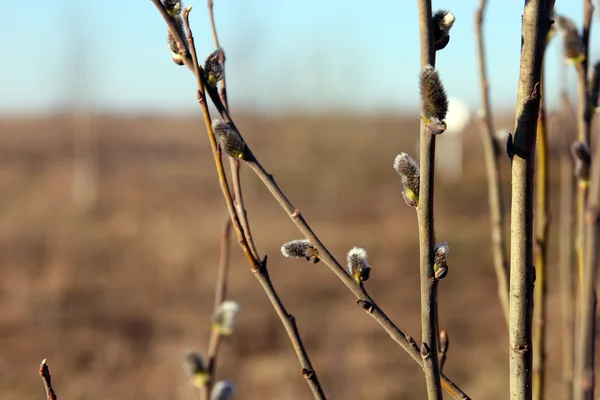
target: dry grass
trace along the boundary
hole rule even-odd
[[[77,212],[71,198],[73,124],[68,116],[46,118],[0,120],[0,256],[2,263],[0,286],[0,392],[3,398],[38,398],[44,394],[37,371],[41,359],[48,358],[58,398],[80,399],[197,398],[179,364],[184,349],[206,350],[221,227],[226,213],[201,119],[95,116],[91,122],[96,141],[99,193],[96,205],[88,212]],[[393,157],[403,150],[416,157],[418,116],[361,118],[343,116],[270,118],[246,115],[235,120],[256,153],[323,240],[340,260],[351,246],[358,245],[368,249],[373,270],[367,287],[392,319],[406,332],[418,338],[420,326],[417,223],[414,211],[403,203],[399,179],[392,167]],[[356,305],[353,297],[323,265],[286,260],[278,252],[282,243],[300,236],[253,173],[242,170],[247,207],[259,252],[269,254],[271,277],[296,320],[327,395],[333,399],[425,398],[424,377],[413,361]],[[491,262],[487,193],[479,133],[474,125],[467,133],[465,176],[455,185],[436,184],[436,240],[450,243],[450,273],[439,286],[440,324],[450,334],[451,346],[445,372],[473,398],[505,399],[508,388],[508,344]],[[242,399],[310,399],[285,332],[237,247],[233,246],[230,297],[242,304],[237,332],[224,342],[218,377],[234,380]],[[552,231],[549,258],[548,393],[558,392],[560,385],[560,333],[556,255],[557,231]],[[557,199],[558,165],[552,167],[551,200]],[[502,163],[503,179],[508,179],[508,157]]]

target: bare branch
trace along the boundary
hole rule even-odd
[[[522,27],[522,44],[514,142],[512,142],[512,197],[511,220],[510,317],[509,337],[510,341],[510,399],[515,400],[530,400],[532,395],[532,351],[533,265],[533,195],[535,159],[536,126],[538,117],[540,97],[540,85],[543,55],[547,33],[550,26],[547,3],[543,0],[529,0],[525,3]]]
[[[494,266],[498,287],[498,294],[504,317],[508,327],[508,258],[506,242],[506,228],[502,187],[500,176],[499,158],[501,154],[494,136],[493,117],[489,97],[489,87],[487,75],[483,33],[483,23],[487,0],[481,0],[475,15],[475,21],[477,41],[478,64],[480,77],[482,112],[482,138],[488,185],[488,193],[491,223],[492,249]]]
[[[46,361],[46,358],[40,363],[39,373],[44,383],[46,394],[47,400],[57,400],[57,396],[52,386],[50,371]]]

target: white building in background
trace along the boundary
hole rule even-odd
[[[463,169],[463,131],[471,120],[471,109],[466,103],[456,98],[449,98],[449,102],[448,111],[446,119],[447,129],[436,141],[436,175],[440,178],[440,182],[447,183],[453,183],[457,181],[462,177]]]

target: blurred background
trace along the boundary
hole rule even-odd
[[[0,371],[1,398],[41,398],[44,390],[36,368],[47,357],[59,399],[197,399],[180,364],[183,352],[191,348],[206,353],[221,233],[226,214],[190,71],[173,63],[166,45],[166,26],[151,1],[47,1],[21,6],[20,13],[0,13],[5,58],[0,67]],[[215,0],[215,14],[221,43],[227,55],[227,81],[232,115],[254,152],[340,262],[352,245],[367,248],[373,270],[366,288],[402,330],[418,339],[420,328],[417,225],[415,211],[404,204],[399,177],[391,166],[396,155],[404,151],[417,158],[419,45],[416,2],[307,0],[302,2]],[[435,212],[437,240],[450,243],[450,275],[439,285],[440,323],[448,332],[452,343],[444,372],[473,398],[504,399],[508,392],[508,338],[497,296],[491,256],[487,189],[477,114],[480,88],[476,62],[474,24],[475,0],[434,2],[457,15],[449,46],[438,54],[437,66],[452,102],[452,131],[439,138]],[[271,277],[289,311],[293,313],[326,393],[333,399],[425,399],[423,374],[413,360],[355,305],[355,299],[324,264],[284,259],[279,250],[283,243],[301,236],[254,174],[242,167],[245,200],[259,252],[269,256]],[[310,399],[311,395],[284,330],[236,244],[232,241],[229,298],[241,304],[235,333],[224,341],[217,378],[233,380],[242,399]],[[488,1],[485,34],[495,127],[502,142],[513,125],[519,66],[522,1]],[[551,208],[558,210],[558,176],[562,139],[576,128],[569,107],[559,107],[559,93],[564,86],[572,101],[577,97],[575,68],[564,69],[561,38],[552,41],[546,56],[546,88],[551,140]],[[548,399],[559,390],[561,357],[557,257],[557,218],[553,219],[550,240],[548,331]],[[193,3],[191,18],[199,54],[208,55],[214,48],[204,0]],[[557,11],[582,24],[582,4],[558,1]],[[589,59],[597,61],[600,39],[596,13],[593,22]],[[510,199],[508,158],[500,159],[506,199]]]

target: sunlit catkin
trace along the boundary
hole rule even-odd
[[[354,279],[358,283],[365,281],[369,279],[370,273],[371,268],[368,263],[368,255],[365,249],[357,247],[353,247],[347,254],[347,264],[348,272]]]
[[[435,251],[435,257],[434,270],[435,278],[439,280],[444,278],[447,274],[448,270],[447,257],[449,251],[449,247],[444,241],[436,246]]]
[[[581,37],[577,25],[570,19],[561,15],[557,15],[555,19],[557,24],[557,26],[563,36],[564,53],[568,63],[576,65],[580,64],[586,59],[585,55],[585,51]]]
[[[431,65],[427,65],[421,70],[420,79],[420,90],[422,105],[422,119],[429,128],[432,133],[442,133],[445,129],[445,119],[448,109],[448,100],[447,95],[437,71]]]
[[[248,149],[246,144],[236,129],[233,128],[230,123],[215,118],[212,123],[212,128],[216,139],[224,152],[231,157],[243,160],[248,160]]]
[[[183,19],[181,14],[183,6],[180,0],[161,0],[169,16],[173,23],[178,34],[184,42],[183,45],[186,46],[185,50],[187,53],[187,36],[185,32]],[[171,53],[173,61],[178,65],[184,65],[184,60],[178,45],[177,41],[169,30],[167,40],[169,49]]]
[[[402,192],[407,205],[414,207],[418,207],[419,199],[420,177],[420,172],[418,163],[406,153],[403,152],[396,157],[393,164],[394,168],[400,176],[404,191]]]
[[[314,263],[319,262],[319,255],[318,250],[313,247],[311,243],[308,239],[298,239],[285,243],[281,248],[281,252],[285,257],[290,258],[304,258],[308,261]]]
[[[204,361],[202,357],[198,352],[193,351],[189,351],[184,354],[183,361],[183,365],[185,372],[189,375],[191,384],[197,387],[201,387],[206,381],[207,377],[207,372],[205,366]]]
[[[219,48],[213,52],[206,58],[204,66],[204,70],[205,78],[208,84],[214,87],[219,81],[223,79],[224,73],[224,52]]]

